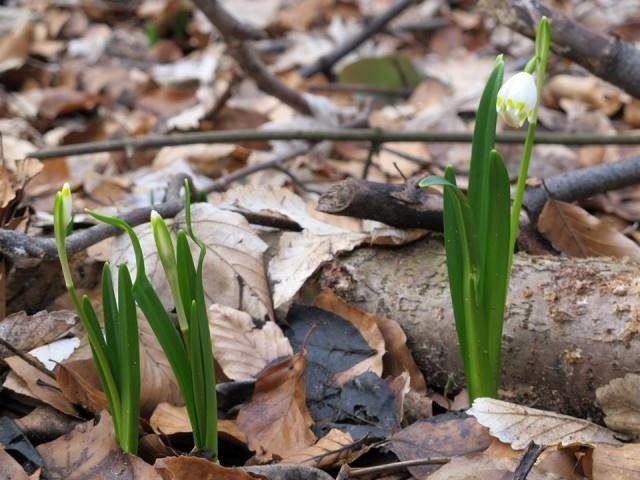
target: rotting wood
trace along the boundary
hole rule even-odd
[[[515,255],[503,339],[502,398],[522,404],[584,417],[598,418],[600,414],[595,404],[595,389],[615,378],[640,371],[640,265],[603,258],[575,259],[542,256]],[[382,314],[398,321],[406,332],[409,346],[430,387],[442,389],[450,373],[455,373],[458,380],[463,381],[447,280],[444,250],[441,237],[434,234],[407,247],[391,249],[369,248],[360,249],[325,266],[316,279],[305,287],[301,298],[309,301],[318,288],[329,287],[351,304],[368,312]]]

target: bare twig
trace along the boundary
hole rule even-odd
[[[408,7],[417,3],[417,0],[399,0],[379,16],[370,22],[363,30],[328,54],[323,56],[311,65],[307,67],[302,68],[300,72],[303,77],[307,78],[321,72],[328,78],[332,77],[331,69],[335,63],[362,44],[370,37],[383,29],[388,23],[399,15]]]
[[[497,18],[500,22],[530,38],[534,37],[535,25],[543,15],[550,19],[552,27],[552,48],[554,52],[572,60],[598,76],[621,88],[633,96],[640,98],[640,50],[629,43],[611,36],[606,36],[588,29],[537,0],[483,0],[479,3],[483,9]]]
[[[536,444],[532,441],[530,441],[522,456],[520,461],[514,473],[513,480],[525,480],[533,467],[536,461],[545,448],[543,446]]]
[[[468,132],[387,131],[378,129],[340,128],[338,129],[304,130],[229,130],[163,135],[153,135],[96,142],[91,142],[41,149],[31,153],[30,156],[41,160],[66,156],[125,150],[131,151],[201,143],[233,143],[247,141],[292,140],[323,141],[361,141],[382,143],[395,142],[457,143],[470,143],[473,135]],[[572,134],[541,132],[536,135],[536,144],[591,145],[640,145],[640,134]],[[499,133],[496,137],[496,143],[513,144],[522,144],[525,136],[519,132]]]
[[[434,465],[442,465],[448,463],[451,459],[447,457],[430,457],[426,458],[395,462],[388,464],[368,467],[349,469],[347,478],[357,477],[374,474],[388,473],[400,470],[404,470],[411,466]]]
[[[272,95],[302,114],[311,115],[312,111],[308,103],[300,93],[289,87],[271,73],[260,59],[248,40],[258,40],[266,37],[264,33],[243,24],[237,20],[222,7],[217,0],[194,0],[194,4],[199,8],[218,30],[229,47],[229,51],[240,66],[256,83],[259,88],[266,93]]]
[[[317,209],[325,213],[375,220],[400,228],[424,228],[432,230],[442,230],[442,209],[440,196],[416,189],[413,183],[402,185],[392,185],[353,179],[349,179],[336,184],[320,197]],[[613,163],[573,171],[547,179],[544,183],[553,197],[565,201],[573,201],[585,199],[596,194],[640,184],[640,155]],[[526,190],[523,204],[532,222],[536,221],[549,195],[542,186]]]

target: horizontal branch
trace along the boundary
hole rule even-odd
[[[42,149],[31,153],[31,157],[41,159],[124,150],[131,151],[201,143],[234,143],[246,141],[290,140],[325,141],[364,141],[380,143],[397,142],[456,143],[470,143],[473,135],[468,132],[387,131],[378,129],[344,129],[306,130],[227,130],[164,135],[154,135],[139,137],[131,137],[105,141],[82,143]],[[536,144],[591,145],[640,145],[640,134],[572,134],[541,132],[536,135]],[[524,135],[519,132],[499,133],[496,137],[496,143],[515,144],[524,143]]]

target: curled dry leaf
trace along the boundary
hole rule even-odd
[[[636,374],[628,374],[624,377],[611,380],[608,384],[596,390],[596,399],[605,416],[604,420],[607,426],[613,430],[632,436],[636,438],[640,438],[640,375]]]
[[[286,232],[281,235],[275,256],[269,262],[269,277],[272,283],[274,307],[278,307],[291,300],[309,277],[323,264],[333,259],[337,254],[350,251],[362,244],[391,245],[400,245],[414,240],[424,235],[424,231],[415,229],[406,231],[392,228],[378,222],[366,221],[351,221],[349,227],[345,227],[341,218],[312,211],[311,208],[302,198],[283,188],[259,187],[240,187],[229,190],[222,196],[213,199],[222,208],[280,216],[293,221],[302,227],[303,232]]]
[[[244,217],[236,213],[225,211],[205,203],[192,204],[192,222],[195,233],[205,243],[207,250],[203,274],[206,300],[208,305],[218,303],[244,311],[256,319],[273,318],[273,312],[269,287],[262,257],[268,247],[252,229]],[[173,309],[173,303],[168,285],[158,257],[155,253],[155,246],[151,227],[147,224],[136,229],[144,252],[147,271],[151,281],[168,309]],[[135,262],[129,239],[122,235],[116,239],[112,261],[113,268],[124,262],[128,263],[130,269],[135,270]],[[184,227],[185,216],[183,212],[177,215],[170,227],[174,231]],[[194,245],[193,252],[196,259],[198,253]]]
[[[3,447],[0,447],[0,470],[5,478],[11,480],[29,480],[29,477],[24,470],[16,460],[10,455],[6,451]]]
[[[318,468],[324,468],[337,466],[347,462],[351,453],[350,447],[354,445],[353,437],[347,432],[344,432],[338,429],[331,429],[326,435],[318,440],[314,445],[297,451],[285,456],[281,461],[285,463],[291,463],[302,464]]]
[[[160,477],[152,466],[147,464],[139,457],[125,454],[116,446],[112,420],[108,412],[102,411],[99,422],[95,425],[93,420],[79,425],[71,432],[51,442],[39,445],[37,449],[46,464],[48,477],[70,480],[103,479],[108,480],[125,478],[133,480],[160,480]]]
[[[215,304],[209,307],[209,318],[212,334],[212,338],[216,360],[228,378],[236,381],[252,379],[271,362],[278,358],[292,355],[293,351],[289,342],[278,325],[274,321],[269,321],[263,324],[262,328],[257,327],[249,314],[223,305]]]
[[[370,315],[360,310],[350,306],[334,294],[331,290],[327,289],[322,292],[316,299],[314,305],[319,308],[333,313],[348,321],[356,327],[371,349],[373,354],[364,360],[344,371],[338,373],[333,377],[336,384],[341,385],[365,372],[370,371],[381,377],[383,367],[382,358],[385,353],[385,342],[374,318]]]
[[[98,376],[93,360],[89,359],[83,360],[77,360],[58,365],[56,372],[56,380],[65,398],[74,404],[78,404],[94,413],[98,413],[108,407],[106,396],[101,388]]]
[[[170,435],[178,433],[188,433],[192,432],[191,426],[185,406],[177,406],[166,403],[160,403],[155,409],[150,418],[149,422],[152,428],[156,433],[164,435]],[[233,420],[223,419],[218,419],[218,434],[227,436],[233,439],[240,444],[246,444],[246,439]]]
[[[156,460],[155,467],[163,480],[191,480],[195,478],[202,479],[231,480],[250,480],[261,479],[268,480],[266,477],[237,468],[229,467],[224,467],[206,459],[192,456],[182,456],[178,457],[167,457]]]
[[[593,462],[592,471],[592,478],[595,480],[607,479],[618,480],[633,480],[638,478],[640,471],[640,444],[629,444],[621,446],[614,446],[603,444],[595,445],[592,455]]]
[[[538,219],[538,230],[560,250],[568,255],[577,257],[606,256],[620,258],[627,257],[636,261],[640,261],[640,246],[624,235],[590,214],[579,206],[556,200],[548,199]]]
[[[429,480],[463,480],[480,479],[503,480],[510,480],[514,478],[514,473],[518,465],[518,459],[508,458],[498,458],[479,453],[467,455],[455,457],[433,474],[428,476]],[[560,477],[552,473],[544,472],[535,467],[526,475],[527,480],[558,480],[565,477]],[[417,479],[421,480],[426,477],[422,477],[418,476]]]
[[[18,350],[27,351],[49,343],[66,334],[77,324],[78,318],[74,312],[65,310],[54,312],[41,311],[33,315],[27,315],[24,311],[15,313],[8,316],[0,322],[0,338]],[[0,345],[0,359],[12,354],[4,346]]]
[[[530,408],[511,403],[488,398],[478,398],[473,403],[472,407],[467,413],[474,416],[480,424],[488,428],[491,434],[503,442],[508,443],[515,449],[524,449],[531,440],[539,445],[548,446],[556,445],[567,446],[575,444],[592,445],[596,443],[604,443],[616,445],[620,444],[611,431],[588,421],[552,412]]]
[[[448,414],[425,421],[416,422],[393,435],[390,440],[390,450],[396,454],[401,461],[405,461],[431,457],[453,457],[485,450],[491,443],[491,439],[486,430],[473,419]],[[437,465],[421,465],[408,468],[413,477],[420,479],[426,478],[440,467]]]
[[[407,338],[399,324],[394,320],[377,315],[367,314],[346,304],[329,289],[325,289],[318,297],[315,302],[318,307],[335,313],[350,321],[351,316],[359,317],[364,321],[368,320],[376,325],[384,340],[383,375],[398,376],[405,372],[409,373],[411,389],[420,393],[426,392],[426,383],[423,375],[415,362],[411,353],[406,344]],[[372,348],[376,348],[363,332],[364,337]],[[355,327],[360,328],[357,323]]]
[[[240,408],[236,423],[240,429],[247,437],[249,449],[255,452],[258,461],[270,461],[277,457],[282,458],[294,451],[309,447],[315,443],[316,438],[310,428],[313,422],[307,408],[303,374],[306,362],[306,354],[304,350],[267,368],[257,379],[251,401]]]
[[[593,108],[601,110],[608,115],[611,115],[619,110],[628,97],[616,88],[594,76],[583,77],[579,76],[561,74],[555,76],[547,82],[546,87],[547,92],[552,95],[554,99],[567,98],[579,100],[586,103]]]
[[[64,397],[55,380],[41,370],[35,367],[18,356],[4,358],[4,360],[11,369],[11,373],[7,378],[3,386],[17,392],[37,399],[51,406],[64,413],[71,415],[76,415],[76,411],[72,404]]]

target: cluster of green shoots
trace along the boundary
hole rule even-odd
[[[449,282],[457,333],[460,345],[470,399],[497,396],[501,359],[501,343],[506,300],[526,179],[537,125],[537,116],[550,46],[550,25],[544,16],[536,28],[535,53],[524,69],[502,85],[504,65],[502,56],[498,57],[482,95],[477,114],[472,144],[471,161],[467,196],[457,187],[453,169],[448,166],[443,177],[429,176],[420,182],[420,187],[430,187],[438,185],[443,187],[445,247]],[[513,203],[510,202],[510,183],[508,174],[500,154],[494,149],[497,116],[498,112],[510,126],[521,127],[527,119],[529,123]]]
[[[151,222],[156,248],[172,294],[178,320],[178,329],[146,275],[143,253],[138,237],[131,226],[119,218],[102,215],[92,211],[87,212],[96,219],[121,229],[129,235],[136,261],[136,277],[132,280],[126,264],[118,265],[118,294],[116,299],[109,264],[105,264],[102,279],[102,297],[104,316],[104,332],[88,296],[79,298],[73,283],[65,242],[66,236],[71,224],[71,194],[68,184],[56,195],[54,206],[54,226],[56,243],[66,286],[83,325],[87,332],[94,360],[113,420],[116,440],[122,450],[135,455],[138,446],[140,401],[140,370],[137,313],[136,306],[143,313],[157,338],[174,373],[185,404],[192,428],[195,449],[207,452],[217,460],[217,419],[216,386],[212,346],[203,288],[203,266],[206,249],[204,244],[194,233],[192,228],[189,184],[185,181],[185,196],[186,230],[179,230],[176,235],[175,245],[167,225],[158,213],[151,213]],[[191,254],[191,242],[199,249],[197,264]]]

